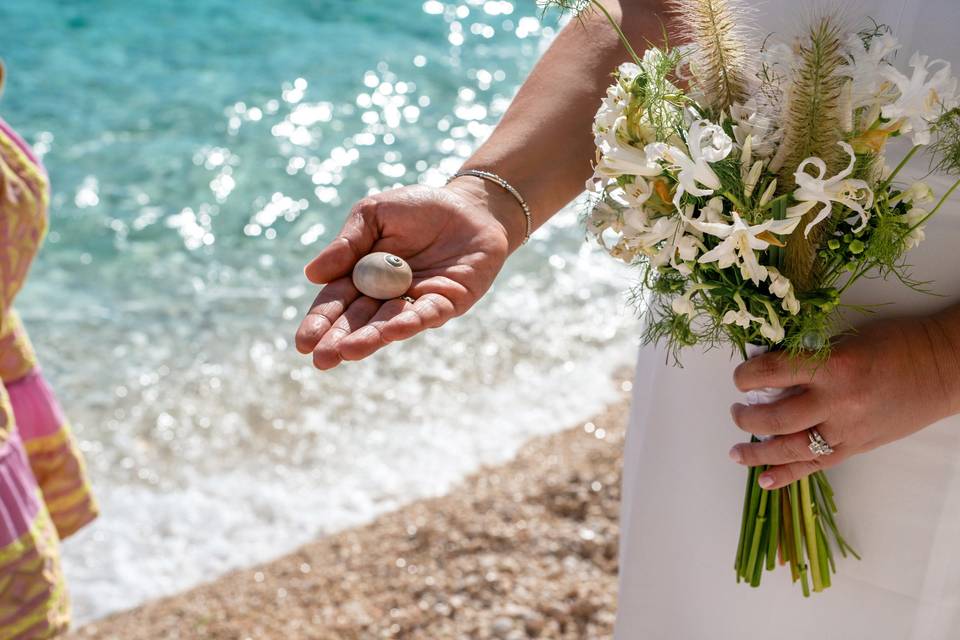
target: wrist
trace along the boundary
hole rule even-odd
[[[488,212],[491,216],[503,229],[507,239],[510,254],[522,245],[527,234],[527,224],[525,212],[515,197],[507,190],[494,182],[476,176],[465,175],[456,177],[447,184],[446,188],[470,199],[480,208]]]
[[[941,416],[946,417],[960,413],[960,313],[957,309],[935,314],[923,319],[922,323],[931,352],[932,369],[931,375],[938,383],[937,388],[942,391]]]

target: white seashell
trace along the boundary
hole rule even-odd
[[[375,252],[365,256],[358,261],[353,270],[352,279],[354,284],[361,293],[370,297],[383,300],[396,298],[404,294],[410,288],[412,281],[412,271],[407,262],[395,255],[384,252]]]

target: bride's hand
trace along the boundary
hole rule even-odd
[[[296,333],[296,347],[302,354],[312,353],[315,367],[328,370],[345,360],[360,360],[389,343],[409,338],[424,329],[438,327],[453,317],[463,314],[487,291],[512,249],[517,248],[523,235],[523,214],[507,192],[478,178],[459,178],[443,188],[409,186],[365,198],[354,206],[338,236],[304,268],[310,282],[324,284]],[[413,270],[413,283],[407,294],[416,300],[412,303],[399,299],[380,301],[360,294],[351,281],[352,268],[361,257],[375,251],[386,251],[406,259]]]
[[[739,365],[733,374],[736,385],[741,391],[799,386],[799,393],[766,405],[734,404],[731,410],[735,423],[750,434],[778,436],[765,442],[736,444],[729,453],[733,460],[748,466],[773,465],[759,477],[760,486],[770,489],[782,487],[817,470],[834,466],[846,459],[907,436],[960,410],[960,354],[955,339],[956,327],[945,325],[943,318],[931,317],[879,321],[837,341],[828,360],[818,365],[800,363],[778,353],[767,353]],[[814,426],[835,453],[816,457],[809,449],[808,429]]]

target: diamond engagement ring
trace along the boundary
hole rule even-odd
[[[808,431],[808,435],[810,442],[808,446],[811,452],[818,456],[822,456],[832,454],[834,451],[818,431],[814,428],[810,428]]]

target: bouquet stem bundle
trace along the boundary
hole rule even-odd
[[[838,510],[833,499],[833,490],[825,474],[820,471],[784,487],[772,490],[762,489],[756,481],[767,466],[749,468],[743,507],[741,527],[734,566],[738,582],[744,581],[754,587],[759,586],[764,568],[769,571],[780,565],[789,565],[794,583],[799,581],[804,597],[809,596],[811,592],[819,592],[831,585],[831,575],[837,571],[833,553],[834,546],[844,558],[848,552],[856,558],[861,558],[839,532],[834,516]]]

